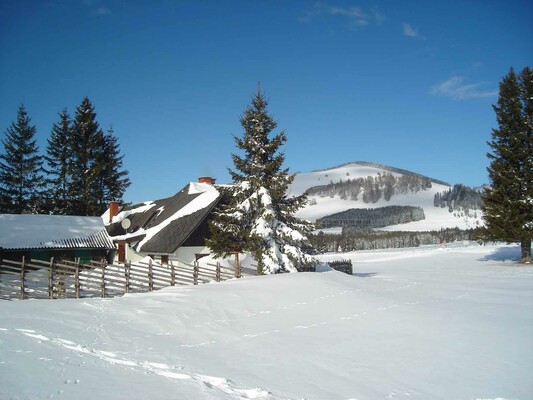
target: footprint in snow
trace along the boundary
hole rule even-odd
[[[328,323],[326,322],[322,322],[320,323],[308,325],[307,326],[303,325],[296,326],[296,329],[307,329],[320,326],[325,325]]]

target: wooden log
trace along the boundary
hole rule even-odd
[[[218,261],[216,264],[216,281],[219,282],[221,281],[221,273],[220,264]]]
[[[81,289],[80,282],[80,258],[76,258],[75,267],[75,296],[76,298],[80,298],[80,287]]]
[[[236,278],[240,278],[241,276],[241,271],[239,259],[239,253],[237,252],[235,252],[235,276]]]
[[[170,262],[171,270],[171,286],[175,286],[175,270],[174,266],[172,262]]]
[[[198,283],[198,273],[199,275],[198,267],[198,263],[196,262],[195,261],[193,275],[193,279],[194,285],[197,285]]]
[[[48,294],[50,299],[53,299],[53,275],[54,261],[54,257],[51,257],[50,261],[49,270],[49,275],[48,290]]]
[[[150,259],[148,267],[148,287],[149,291],[153,291],[153,277],[152,264],[152,260]]]
[[[20,297],[23,301],[25,297],[25,256],[22,257],[21,274],[21,294],[20,292],[21,297]]]
[[[101,265],[102,270],[101,275],[101,297],[104,298],[105,296],[105,288],[106,284],[105,279],[105,275],[106,265],[105,260],[102,260]]]

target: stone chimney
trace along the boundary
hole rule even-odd
[[[212,178],[213,177],[209,177],[203,176],[205,177],[199,177],[198,181],[200,182],[198,183],[207,183],[214,186],[216,179]]]
[[[118,201],[110,201],[109,206],[109,223],[111,223],[113,218],[114,217],[118,215],[119,211],[120,202]]]

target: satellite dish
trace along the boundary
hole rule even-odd
[[[121,222],[121,226],[125,229],[127,230],[131,225],[131,221],[127,218],[124,218]]]

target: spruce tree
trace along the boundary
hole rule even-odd
[[[0,155],[0,192],[2,207],[2,212],[19,214],[24,213],[36,213],[40,211],[41,202],[40,198],[44,180],[42,173],[42,160],[38,153],[38,147],[35,139],[36,129],[31,123],[24,106],[20,105],[18,112],[17,119],[5,132],[5,137],[2,141],[4,148],[4,153]]]
[[[311,228],[310,224],[293,216],[306,202],[306,196],[288,197],[287,192],[289,184],[293,181],[295,175],[289,175],[289,168],[282,168],[285,156],[279,150],[286,140],[285,132],[269,137],[270,133],[276,128],[277,124],[267,112],[268,102],[259,89],[257,94],[253,97],[251,106],[245,111],[240,120],[244,133],[242,138],[234,137],[237,148],[242,151],[243,155],[232,154],[234,169],[229,169],[234,185],[226,191],[227,204],[217,213],[211,225],[212,237],[208,244],[216,256],[228,256],[233,251],[250,252],[258,264],[258,273],[269,274],[281,272],[296,272],[298,267],[312,265],[316,261],[303,251]]]
[[[120,154],[118,139],[114,134],[112,127],[104,134],[98,136],[100,149],[96,154],[96,164],[98,167],[98,178],[95,187],[95,196],[97,200],[97,206],[99,214],[103,213],[108,206],[110,201],[120,201],[131,182],[128,176],[128,171],[123,169],[123,155]]]
[[[48,187],[47,194],[49,212],[56,214],[68,214],[70,210],[69,203],[69,187],[71,183],[71,177],[70,173],[72,157],[71,144],[71,121],[66,108],[59,114],[59,121],[53,125],[50,137],[47,142],[47,146],[45,158],[47,165],[46,171],[48,175],[47,184]]]
[[[102,139],[103,134],[96,119],[96,114],[94,108],[89,99],[86,96],[76,110],[72,127],[72,132],[70,146],[72,150],[72,160],[69,173],[71,176],[71,181],[69,185],[68,196],[72,202],[68,213],[75,215],[98,215],[99,209],[97,192],[98,188],[97,184],[100,172],[100,167],[97,161],[99,154],[102,150]]]
[[[492,130],[492,140],[488,143],[492,150],[487,155],[491,162],[488,170],[490,181],[490,186],[483,194],[483,208],[486,225],[483,231],[486,238],[511,242],[521,242],[521,262],[531,262],[531,244],[533,235],[533,68],[526,67],[518,76],[513,69],[503,78],[499,88],[499,98],[497,104],[493,106],[497,118],[498,128]]]

